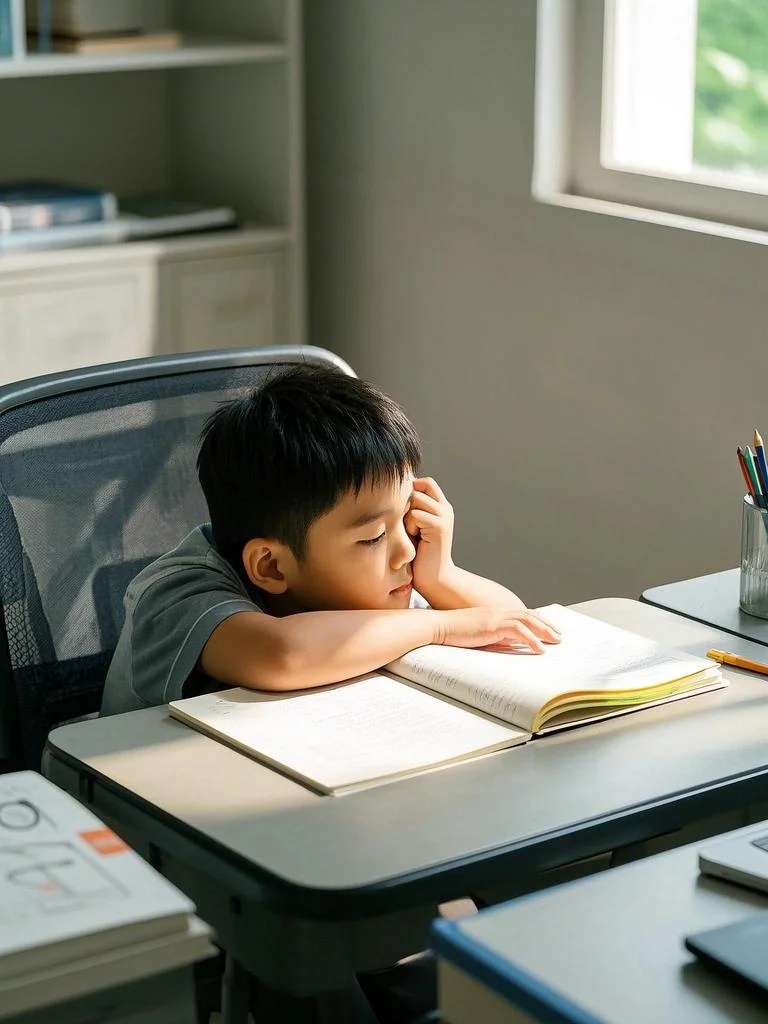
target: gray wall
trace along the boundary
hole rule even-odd
[[[764,246],[541,205],[530,198],[533,133],[535,0],[307,0],[305,7],[310,313],[311,341],[335,350],[402,402],[424,437],[427,471],[438,478],[457,509],[456,560],[515,588],[530,605],[612,595],[636,596],[648,586],[727,568],[737,564],[742,486],[734,449],[757,427],[768,435],[768,252]]]

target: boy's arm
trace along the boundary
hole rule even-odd
[[[455,609],[482,606],[493,606],[523,610],[526,606],[515,594],[502,585],[458,567],[453,563],[451,554],[453,535],[453,509],[435,480],[427,477],[414,480],[414,489],[410,508],[405,518],[406,527],[417,545],[417,552],[413,565],[414,587],[435,609]]]
[[[303,689],[340,681],[381,667],[417,647],[435,642],[463,647],[477,647],[503,643],[521,646],[535,653],[542,653],[545,643],[558,643],[559,635],[535,613],[524,609],[476,607],[449,611],[412,609],[363,611],[315,611],[279,617],[255,611],[234,613],[216,627],[203,648],[200,663],[205,674],[226,684],[273,691]]]
[[[432,607],[438,609],[455,609],[480,606],[525,609],[525,605],[520,598],[507,588],[493,581],[451,564],[449,568],[442,574],[441,578],[430,586],[428,595],[419,590]]]

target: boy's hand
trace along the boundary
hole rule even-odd
[[[413,493],[409,510],[404,519],[405,526],[416,547],[416,556],[412,564],[413,584],[416,590],[428,600],[430,587],[444,580],[453,568],[451,553],[452,547],[454,518],[453,509],[439,486],[432,477],[424,477],[413,480]]]
[[[475,648],[492,646],[497,650],[526,653],[543,653],[545,644],[555,644],[560,642],[560,635],[557,629],[536,612],[529,609],[492,608],[468,608],[452,610],[441,613],[441,621],[434,638],[433,643],[469,648]]]

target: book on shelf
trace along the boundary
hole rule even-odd
[[[235,211],[227,206],[209,206],[196,202],[160,197],[119,200],[117,216],[113,219],[88,223],[69,224],[26,230],[14,230],[6,233],[0,232],[0,253],[15,253],[144,240],[216,230],[224,230],[238,227]]]
[[[12,57],[14,52],[14,43],[13,14],[11,4],[11,0],[0,0],[0,58],[5,58]]]
[[[145,862],[85,807],[41,776],[29,770],[0,776],[0,982],[111,951],[188,932],[194,909],[192,902]]]
[[[119,219],[99,222],[55,226],[47,229],[21,230],[4,234],[0,231],[0,255],[76,247],[89,245],[110,244],[126,241],[129,237],[129,227]]]
[[[226,206],[213,206],[190,200],[158,195],[119,199],[119,220],[125,226],[129,239],[149,238],[234,227],[237,221],[235,210]]]
[[[79,225],[113,220],[117,215],[117,201],[115,195],[104,190],[46,181],[19,181],[15,182],[0,182],[0,235],[21,231],[45,230],[53,227]]]
[[[58,35],[68,35],[72,36],[139,31],[145,27],[144,0],[98,0],[33,0],[27,4],[26,23],[29,30],[36,31],[41,27]]]
[[[154,51],[166,51],[180,48],[182,40],[181,36],[177,31],[166,30],[155,32],[131,32],[82,36],[70,36],[52,35],[50,42],[50,49],[55,52],[69,53],[85,55],[104,55],[135,52]]]
[[[536,736],[716,689],[727,685],[717,665],[709,659],[663,647],[656,642],[571,609],[552,604],[540,612],[561,631],[562,641],[537,655],[430,645],[418,648],[388,665],[383,671],[324,688],[285,694],[236,688],[170,702],[171,716],[248,754],[324,794],[336,795],[455,763],[528,742]]]

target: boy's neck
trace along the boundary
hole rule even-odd
[[[258,590],[262,597],[264,608],[267,613],[276,617],[282,617],[308,610],[297,602],[293,595],[289,592],[278,595],[269,594],[262,590]]]

